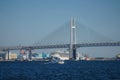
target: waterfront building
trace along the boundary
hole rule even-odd
[[[17,59],[17,54],[15,53],[11,53],[10,55],[10,59],[13,60]]]
[[[32,55],[32,59],[42,59],[42,54],[40,53],[33,53]]]
[[[6,53],[4,52],[0,52],[0,60],[6,60]]]
[[[42,53],[42,58],[49,58],[51,56],[47,53]]]
[[[47,53],[33,53],[32,55],[32,59],[42,59],[49,58],[49,54]]]
[[[9,57],[9,60],[13,60],[17,59],[17,53],[13,53],[9,52],[9,56],[8,53],[6,53],[6,60],[8,60],[8,55]]]

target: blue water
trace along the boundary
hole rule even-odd
[[[0,62],[0,80],[120,80],[120,61],[66,61],[65,64],[44,64],[45,62],[36,61],[26,62],[21,62],[15,61],[17,62]]]

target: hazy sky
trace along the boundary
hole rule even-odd
[[[74,16],[78,22],[82,23],[98,32],[116,41],[120,41],[120,0],[0,0],[0,46],[12,46],[21,44],[22,45],[30,45],[39,40],[40,40],[47,35],[58,28],[60,26],[66,22],[69,21],[71,16]],[[85,48],[81,50],[84,53],[91,53],[91,56],[97,55],[98,56],[103,56],[101,55],[108,56],[116,56],[114,55],[120,53],[120,47],[109,47],[107,48]],[[106,54],[101,54],[101,53],[105,53]]]

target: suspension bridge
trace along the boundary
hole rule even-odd
[[[88,38],[87,40],[88,37],[83,39],[84,38],[82,38],[84,42],[80,42],[78,41],[83,41],[78,39],[78,38],[81,34],[78,36],[77,33],[78,35],[77,31],[80,32],[78,31],[83,32],[84,32],[86,33],[82,33],[85,35],[83,36],[87,36],[85,34],[88,33],[89,36],[90,32],[86,31],[86,32],[81,30],[83,29],[82,28],[78,29],[77,28],[77,27],[82,25],[76,24],[77,23],[74,18],[71,18],[71,19],[68,25],[67,30],[67,31],[62,32],[60,31],[60,33],[59,32],[59,31],[56,31],[59,35],[58,35],[55,33],[54,33],[50,36],[46,38],[41,41],[42,44],[39,44],[41,43],[36,43],[36,45],[28,46],[16,46],[4,47],[0,47],[0,51],[4,51],[9,54],[9,51],[12,50],[19,50],[24,49],[29,51],[29,59],[31,59],[32,51],[32,50],[39,49],[48,49],[61,48],[65,48],[69,49],[69,58],[72,59],[76,59],[76,49],[82,47],[96,47],[111,46],[120,46],[120,42],[118,41],[106,41],[103,39],[107,37],[103,37],[99,39],[101,40],[96,41],[95,40],[94,42],[94,38],[90,38],[93,39],[93,41],[91,42],[87,42]],[[66,37],[63,37],[61,38],[60,35],[63,35],[65,36]],[[63,40],[64,42],[65,43],[60,42],[60,40]],[[64,33],[64,32],[68,32],[68,34]],[[55,43],[50,43],[51,42],[49,41],[51,41]],[[68,38],[64,40],[63,38]],[[62,30],[66,30],[67,29],[62,29]],[[91,35],[95,35],[94,33]],[[56,35],[55,37],[52,35]],[[47,43],[45,44],[42,43]],[[92,32],[94,32],[93,30]],[[46,41],[47,39],[48,41]],[[50,42],[48,43],[46,42]],[[66,35],[68,36],[66,36],[65,35]],[[53,40],[55,41],[52,41]],[[65,41],[66,40],[68,41]],[[55,42],[56,41],[56,44]]]

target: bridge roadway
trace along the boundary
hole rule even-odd
[[[54,45],[46,45],[32,46],[18,46],[4,47],[0,47],[0,51],[16,50],[25,49],[27,50],[28,49],[34,50],[35,49],[47,49],[60,48],[69,48],[70,46],[70,44],[56,44]],[[76,48],[85,47],[96,47],[109,46],[120,46],[120,42],[103,42],[101,43],[86,43],[76,44]]]

